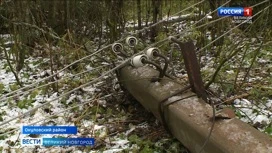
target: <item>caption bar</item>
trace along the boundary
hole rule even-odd
[[[75,126],[23,126],[22,129],[22,134],[77,134],[77,127]]]
[[[24,146],[42,145],[43,146],[75,146],[73,145],[80,146],[93,146],[95,142],[95,139],[93,138],[22,138],[21,141],[21,145]]]

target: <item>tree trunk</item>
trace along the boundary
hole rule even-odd
[[[161,0],[152,0],[153,12],[152,11],[153,17],[152,22],[154,23],[152,24],[157,23],[158,19],[158,15],[160,14]],[[155,41],[155,39],[158,34],[158,26],[153,27],[151,28],[150,39],[153,44]]]
[[[123,19],[121,11],[123,6],[123,0],[106,0],[106,7],[109,12],[108,18],[106,22],[107,22],[107,26],[109,27],[110,33],[109,32],[110,37],[110,41],[111,43],[118,39],[120,30],[117,29],[119,23],[119,25],[121,25],[123,20],[121,19]]]
[[[141,0],[137,0],[137,11],[138,25],[138,30],[142,29],[142,25],[141,14]],[[139,35],[140,39],[142,36],[142,35],[140,32]]]

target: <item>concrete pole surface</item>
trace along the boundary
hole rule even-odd
[[[160,102],[165,99],[167,99],[164,103],[171,103],[171,101],[178,101],[169,105],[170,106],[165,107],[163,115],[170,131],[177,139],[193,153],[198,153],[203,145],[209,133],[212,123],[212,107],[201,99],[195,96],[181,100],[177,100],[196,94],[190,91],[171,97],[172,94],[185,87],[178,83],[165,78],[158,82],[152,82],[150,81],[152,77],[157,77],[159,73],[148,66],[138,68],[134,68],[130,66],[126,66],[120,70],[120,80],[123,85],[147,110],[152,112],[159,121],[162,121],[159,111]],[[210,138],[202,153],[272,153],[272,139],[267,135],[259,131],[247,124],[236,118],[229,119],[220,119],[215,121],[215,125]]]

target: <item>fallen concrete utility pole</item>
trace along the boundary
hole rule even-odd
[[[172,95],[185,87],[170,79],[164,78],[159,82],[152,82],[149,80],[153,77],[158,76],[158,72],[152,68],[146,66],[138,68],[134,68],[130,66],[126,66],[120,70],[120,80],[123,85],[145,108],[153,113],[158,120],[162,121],[161,115],[159,110],[161,102],[168,99],[163,103],[167,105],[164,110],[163,116],[165,117],[166,123],[169,130],[177,139],[193,153],[198,153],[206,140],[212,124],[212,107],[196,96],[194,92],[188,91],[178,95],[172,96]],[[203,153],[272,153],[272,139],[268,136],[236,118],[232,118],[230,119],[220,119],[216,120],[212,134],[208,142],[203,151]],[[174,103],[170,102],[177,101]]]

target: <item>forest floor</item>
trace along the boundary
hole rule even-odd
[[[187,151],[179,141],[171,137],[158,122],[152,114],[148,112],[135,100],[129,94],[125,93],[119,89],[113,93],[105,93],[101,92],[101,86],[105,85],[102,80],[92,85],[83,88],[79,91],[76,91],[61,98],[56,98],[74,87],[72,82],[77,82],[85,76],[72,74],[67,71],[59,73],[55,79],[59,79],[58,84],[58,91],[53,91],[52,86],[36,88],[49,83],[53,80],[47,80],[43,83],[35,85],[36,89],[28,92],[14,92],[15,96],[4,96],[11,92],[16,91],[21,87],[17,83],[14,75],[11,71],[7,62],[4,58],[0,60],[0,95],[1,99],[0,106],[0,121],[3,122],[27,112],[31,110],[27,115],[17,118],[0,128],[0,148],[1,152],[103,152],[107,153],[124,151],[143,152],[150,152],[166,150],[172,152]],[[95,138],[95,147],[77,147],[73,146],[65,147],[21,146],[20,139],[25,138],[53,137],[50,135],[26,135],[21,133],[21,127],[24,125],[66,125],[78,127],[78,134],[74,135],[54,135],[54,137],[90,137]],[[48,64],[51,59],[39,57],[30,57],[25,60],[25,66],[18,75],[24,86],[30,85],[35,82],[38,82],[47,77],[52,73]],[[35,107],[50,101],[52,101],[43,108],[35,109]],[[96,69],[87,65],[82,69],[91,71]],[[11,48],[6,48],[8,52]]]
[[[188,152],[181,143],[168,134],[152,114],[148,112],[134,99],[129,94],[122,91],[118,86],[116,78],[109,75],[105,77],[100,81],[58,98],[61,95],[83,83],[86,76],[77,75],[68,71],[60,72],[54,79],[54,81],[58,80],[57,89],[51,85],[46,87],[38,88],[28,92],[14,92],[15,96],[5,98],[6,95],[20,88],[16,81],[15,77],[2,54],[0,62],[0,122],[6,121],[14,117],[30,111],[27,115],[19,117],[1,127],[0,134],[0,150],[3,152],[103,152],[108,153],[125,151],[140,152]],[[20,146],[20,139],[30,137],[52,137],[52,135],[27,135],[21,134],[21,126],[30,124],[39,125],[69,125],[78,127],[78,135],[54,135],[54,137],[95,137],[95,147],[74,147],[76,146],[62,147],[26,146]],[[259,94],[259,101],[243,98],[245,97],[235,99],[235,95],[229,98],[234,98],[231,102],[231,106],[235,111],[238,118],[252,125],[261,131],[272,135],[272,129],[271,125],[272,119],[272,102],[271,97],[262,97]],[[20,71],[19,76],[21,82],[26,86],[39,81],[49,76],[52,72],[49,66],[50,58],[36,57],[28,57],[25,61],[25,67]],[[252,76],[248,82],[251,84],[261,81],[267,84],[270,78],[266,78],[271,74],[266,74],[265,77],[256,76]],[[272,63],[269,63],[269,57],[257,59],[259,64],[266,64],[266,70],[272,68]],[[212,58],[210,58],[207,65],[203,67],[203,71],[212,71],[211,68],[214,62]],[[87,64],[82,69],[82,71],[93,71],[97,68]],[[114,84],[112,89],[108,89],[107,79]],[[53,80],[48,80],[34,86],[49,84]],[[35,109],[35,107],[48,102],[51,102],[41,108]],[[271,90],[269,83],[266,88],[260,87],[263,90]],[[235,73],[230,70],[225,73],[229,75]],[[181,71],[177,70],[175,75],[179,76]],[[100,69],[101,73],[107,69]],[[247,89],[252,91],[252,87]],[[10,47],[5,49],[9,51]],[[98,77],[94,74],[93,77]]]

